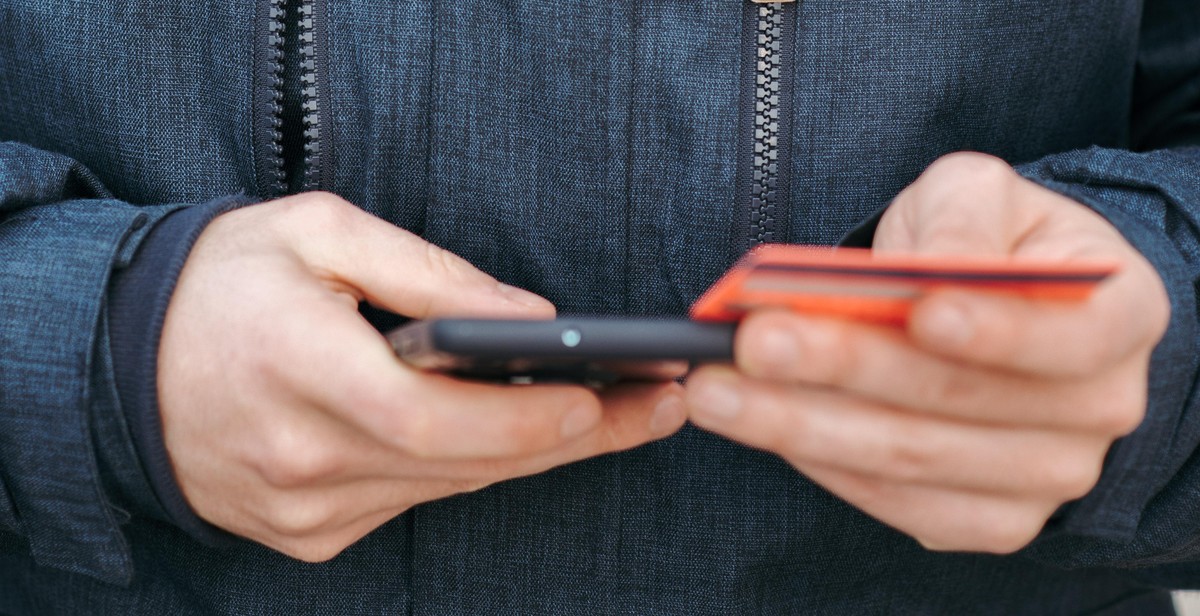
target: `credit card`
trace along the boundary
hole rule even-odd
[[[691,317],[703,321],[736,321],[753,309],[784,308],[804,313],[903,326],[916,299],[934,290],[946,288],[1009,294],[1031,299],[1071,302],[1085,301],[1099,284],[1118,270],[1117,262],[1088,261],[1052,262],[1026,259],[929,256],[877,253],[867,249],[814,247],[787,245],[762,245],[747,253],[692,306]]]

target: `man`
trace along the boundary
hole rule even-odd
[[[963,6],[711,2],[292,2],[81,5],[67,2],[6,3],[0,17],[0,170],[3,368],[0,372],[0,610],[15,613],[527,613],[1170,612],[1163,588],[1193,584],[1197,425],[1190,412],[1195,370],[1195,307],[1200,12],[1183,0],[1116,1],[1099,5],[1012,0]],[[412,372],[397,363],[379,333],[400,315],[678,314],[747,247],[759,241],[866,244],[887,252],[1118,260],[1122,271],[1084,305],[1068,307],[946,291],[922,298],[906,331],[779,313],[754,314],[739,328],[736,367],[703,367],[683,385],[626,386],[602,394],[567,385],[507,388]]]

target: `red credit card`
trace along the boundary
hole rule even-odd
[[[763,245],[749,252],[719,280],[692,306],[691,317],[704,321],[735,321],[753,309],[772,307],[792,309],[798,312],[889,324],[905,324],[914,301],[934,289],[948,288],[1010,294],[1032,299],[1077,302],[1086,299],[1098,284],[1119,270],[1116,262],[1052,262],[1013,258],[988,258],[904,255],[860,249],[775,245]]]

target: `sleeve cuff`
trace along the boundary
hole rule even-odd
[[[1182,232],[1177,212],[1186,212],[1191,191],[1189,174],[1177,160],[1166,160],[1167,154],[1138,154],[1097,148],[1055,156],[1017,169],[1026,178],[1084,204],[1106,218],[1158,270],[1172,302],[1169,328],[1151,356],[1147,412],[1142,424],[1131,434],[1115,442],[1109,452],[1099,483],[1083,498],[1067,505],[1055,518],[1054,529],[1070,534],[1126,542],[1137,533],[1144,510],[1178,470],[1178,461],[1190,455],[1181,449],[1196,439],[1184,429],[1186,402],[1198,369],[1193,347],[1197,340],[1196,299],[1189,258],[1176,247],[1188,243],[1172,236],[1172,229]],[[1159,185],[1151,185],[1146,178],[1155,178]]]
[[[194,244],[207,225],[219,215],[254,202],[243,196],[234,196],[179,210],[168,215],[148,231],[128,267],[115,272],[109,289],[108,318],[112,364],[120,406],[142,468],[161,510],[155,513],[201,542],[214,546],[228,544],[234,540],[233,536],[202,520],[190,507],[178,486],[164,442],[157,393],[157,355],[165,315],[178,278]],[[135,490],[130,486],[121,486],[125,490]]]

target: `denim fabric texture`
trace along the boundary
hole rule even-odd
[[[10,502],[0,506],[0,520],[9,532],[19,532],[28,539],[32,553],[39,563],[81,573],[98,573],[111,581],[128,581],[130,566],[127,544],[117,528],[102,486],[91,439],[89,403],[93,397],[88,377],[97,362],[92,354],[110,273],[151,222],[175,208],[168,206],[138,208],[111,198],[95,178],[66,157],[36,151],[26,145],[0,144],[0,275],[5,284],[0,322],[0,348],[4,349],[0,383],[0,398],[4,409],[0,448],[3,453],[3,480]]]
[[[15,614],[496,614],[1077,613],[1168,613],[1158,588],[1200,586],[1200,464],[1192,457],[1200,437],[1194,386],[1198,366],[1196,286],[1200,273],[1200,64],[1200,15],[1193,0],[1000,0],[985,3],[797,2],[789,11],[793,36],[786,216],[789,242],[831,244],[868,220],[939,155],[969,148],[1002,156],[1032,179],[1087,204],[1116,225],[1157,267],[1172,295],[1172,329],[1153,357],[1150,411],[1142,428],[1114,446],[1098,488],[1062,510],[1032,547],[1012,556],[932,553],[836,499],[777,458],[689,427],[668,440],[414,508],[324,564],[304,564],[247,541],[205,542],[203,523],[169,497],[171,472],[161,445],[146,435],[150,375],[128,367],[153,365],[155,315],[123,306],[168,296],[189,241],[230,198],[271,199],[263,64],[267,2],[0,0],[0,141],[0,212],[0,612]],[[313,168],[295,167],[329,191],[464,257],[502,280],[547,296],[564,313],[678,315],[726,268],[748,240],[734,236],[739,160],[748,144],[738,122],[745,103],[744,0],[485,1],[319,0],[314,6],[323,154]],[[283,131],[302,131],[291,113]]]

